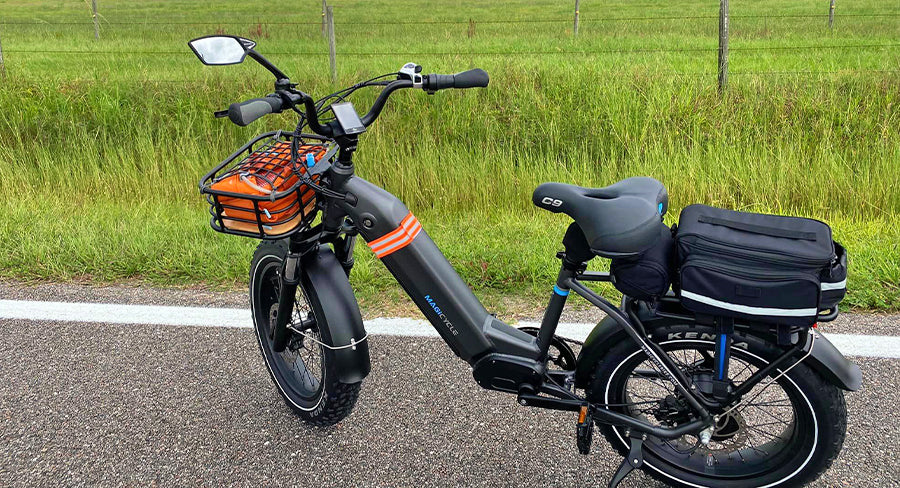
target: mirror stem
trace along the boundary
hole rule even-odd
[[[271,72],[278,80],[288,79],[288,76],[281,71],[273,64],[263,56],[254,50],[252,49],[247,49],[247,55],[249,56],[260,64],[265,68]]]

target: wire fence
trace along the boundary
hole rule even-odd
[[[569,55],[574,54],[589,55],[642,53],[680,53],[717,52],[718,47],[708,48],[648,48],[626,49],[575,50],[513,51],[445,51],[439,52],[427,51],[355,52],[340,51],[340,56],[483,56],[504,56]],[[900,48],[900,43],[893,44],[863,44],[829,45],[768,46],[746,47],[732,47],[730,51],[776,51],[869,49]],[[157,50],[153,51],[115,50],[5,50],[6,53],[23,54],[34,54],[123,55],[154,56],[185,55],[187,51],[167,51]],[[266,51],[266,55],[323,56],[327,56],[328,52],[312,51]]]
[[[467,18],[467,19],[386,21],[335,21],[335,25],[439,25],[443,24],[456,25],[466,25],[473,22],[477,24],[533,24],[556,23],[572,23],[572,18],[486,19]],[[258,17],[239,20],[193,21],[109,21],[101,19],[101,25],[120,25],[127,26],[150,25],[240,25],[248,23],[257,23],[265,25],[321,25],[321,21],[294,21],[262,20]],[[579,22],[621,22],[644,21],[701,20],[718,19],[718,15],[694,15],[692,16],[668,16],[579,18]],[[819,13],[800,13],[796,14],[758,14],[730,15],[731,19],[763,19],[822,18],[826,16]],[[93,21],[72,21],[54,22],[37,20],[35,21],[0,21],[0,25],[93,25]],[[875,12],[871,13],[841,13],[840,17],[865,18],[900,17],[900,12]]]
[[[636,48],[512,50],[474,50],[430,51],[426,50],[381,52],[373,51],[340,51],[339,56],[362,57],[434,56],[481,57],[501,56],[505,57],[572,56],[663,54],[719,53],[721,58],[721,41],[719,47],[658,47]],[[0,26],[88,26],[97,25],[134,27],[138,26],[213,25],[220,27],[251,24],[257,26],[321,26],[325,32],[324,21],[263,20],[254,18],[207,21],[108,20],[95,14],[94,20],[75,21],[9,20],[0,21]],[[446,25],[469,25],[471,38],[476,24],[500,25],[572,23],[572,18],[468,19],[380,21],[334,21],[333,25],[372,26]],[[185,50],[54,49],[4,49],[0,48],[0,63],[4,63],[2,55],[105,56],[185,56]],[[760,53],[774,52],[865,50],[892,50],[900,47],[900,43],[859,43],[827,44],[811,45],[741,46],[726,48],[732,52]],[[580,23],[677,21],[721,19],[721,15],[703,15],[580,17],[575,13]],[[899,73],[894,69],[867,69],[859,67],[837,70],[764,70],[734,71],[732,75],[780,76],[785,75],[821,75],[852,72],[857,73]],[[750,19],[825,19],[824,13],[800,13],[781,14],[749,14],[728,16],[731,20]],[[900,11],[842,12],[840,17],[881,19],[888,18],[900,18]],[[299,50],[295,51],[267,51],[266,54],[297,56],[328,56],[327,50]],[[717,71],[704,71],[694,72],[653,70],[658,74],[670,76],[715,76],[722,70]],[[192,83],[196,80],[151,80],[160,83]]]

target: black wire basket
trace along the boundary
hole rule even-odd
[[[250,141],[223,161],[200,180],[200,192],[205,195],[210,206],[211,227],[218,232],[262,239],[280,239],[309,227],[317,213],[316,193],[308,183],[318,181],[319,175],[310,175],[309,170],[320,160],[330,161],[338,150],[332,140],[313,135],[277,131],[263,134]]]

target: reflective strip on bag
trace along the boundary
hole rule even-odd
[[[815,316],[819,313],[817,308],[788,309],[764,307],[756,307],[726,302],[698,294],[682,289],[681,296],[697,302],[727,310],[741,313],[749,315],[766,316],[803,317]]]
[[[825,282],[821,283],[821,291],[827,291],[834,290],[845,289],[846,287],[847,280],[845,279],[839,282],[829,283]]]

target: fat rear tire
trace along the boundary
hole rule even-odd
[[[843,392],[804,364],[799,364],[776,384],[796,389],[796,397],[803,399],[813,421],[799,422],[797,429],[815,429],[814,440],[797,441],[792,447],[796,451],[781,462],[785,469],[774,468],[771,472],[752,477],[728,479],[698,474],[644,449],[644,471],[653,478],[672,486],[749,488],[768,487],[800,487],[816,479],[830,467],[842,448],[847,426],[847,411]],[[633,341],[624,341],[611,349],[596,366],[591,381],[588,398],[595,403],[615,403],[621,399],[609,391],[615,389],[628,362],[644,355]],[[658,344],[671,343],[673,337],[686,337],[689,332],[699,333],[691,337],[715,338],[715,329],[693,324],[664,326],[651,330],[651,339]],[[736,335],[734,342],[746,344],[744,351],[767,363],[779,355],[781,350],[755,336]],[[623,456],[629,452],[621,429],[607,425],[597,425],[609,443]],[[713,345],[715,340],[682,341],[687,346],[692,344],[702,347]]]
[[[320,371],[317,387],[312,388],[299,382],[291,371],[286,370],[284,363],[272,348],[269,333],[271,325],[272,273],[280,273],[282,263],[288,252],[287,241],[263,241],[256,249],[250,266],[250,302],[258,345],[270,376],[280,395],[291,410],[307,424],[322,427],[336,424],[348,416],[356,404],[362,382],[352,384],[340,382],[335,373],[333,354],[320,346]],[[306,293],[301,280],[297,294],[297,302],[309,308],[303,312],[314,316],[319,327],[327,327],[325,320],[319,320],[323,315],[322,306],[313,298],[315,294]],[[314,343],[306,342],[307,346],[315,347]],[[331,337],[330,333],[318,337]],[[299,306],[295,306],[295,314]],[[277,298],[277,288],[274,292]]]

